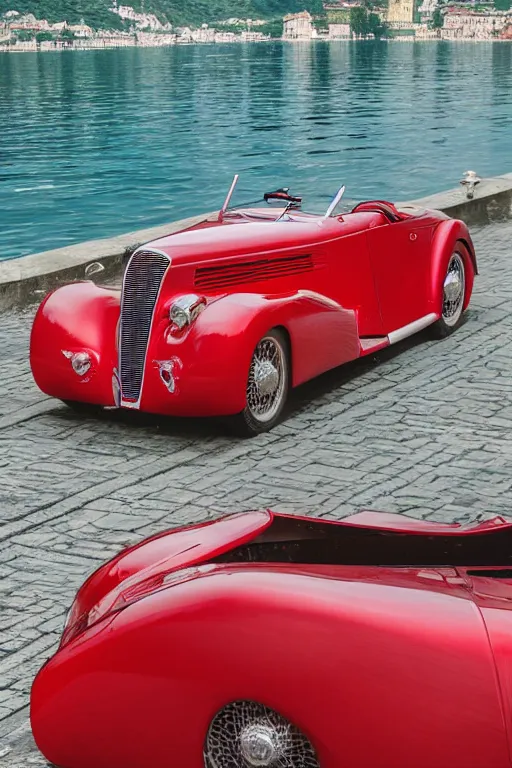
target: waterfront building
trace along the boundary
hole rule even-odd
[[[311,14],[307,11],[299,13],[286,15],[283,19],[283,39],[310,39],[316,36],[316,31],[313,26]]]
[[[176,44],[177,40],[177,35],[172,33],[165,33],[145,32],[141,31],[136,33],[136,39],[137,45],[144,47],[162,47]]]
[[[441,29],[433,29],[426,23],[421,23],[415,30],[415,39],[420,40],[435,40],[441,38]]]
[[[59,33],[65,30],[68,26],[66,21],[62,21],[64,22],[60,22],[49,25],[49,29],[50,31]]]
[[[270,35],[265,35],[261,32],[249,31],[242,31],[240,35],[241,41],[246,42],[259,42],[271,39],[270,38]]]
[[[246,27],[249,29],[252,27],[265,25],[267,21],[260,19],[241,19],[234,17],[228,19],[216,21],[215,24],[218,26],[239,26]]]
[[[452,8],[445,14],[442,35],[442,39],[474,39],[487,40],[499,37],[512,22],[512,11],[479,12],[458,8]]]
[[[240,39],[234,32],[219,32],[215,31],[214,40],[215,43],[230,43],[235,42]]]
[[[416,4],[415,0],[389,0],[387,15],[386,19],[388,23],[401,23],[410,24],[416,21]]]
[[[68,26],[69,31],[73,33],[76,38],[89,38],[93,36],[93,32],[92,28],[86,25],[82,19],[80,24],[72,25]]]
[[[350,24],[346,23],[341,23],[337,24],[328,24],[328,39],[347,39],[351,38]]]
[[[214,28],[209,28],[208,24],[203,24],[200,29],[191,32],[191,37],[194,42],[201,43],[211,43],[215,42],[215,36],[216,32]]]
[[[32,14],[25,14],[27,15],[12,17],[10,24],[10,29],[13,31],[31,31],[36,33],[42,31],[46,31],[50,29],[47,19],[39,20]]]
[[[418,12],[420,16],[422,22],[427,22],[431,20],[435,11],[439,4],[439,0],[424,0],[418,8]]]

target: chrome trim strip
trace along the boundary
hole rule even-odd
[[[139,397],[136,402],[124,401],[122,394],[122,385],[121,388],[120,407],[135,409],[139,409],[144,387],[144,382],[146,370],[146,359],[153,328],[155,313],[155,309],[158,303],[164,281],[172,262],[171,257],[166,253],[158,249],[141,246],[132,254],[124,272],[120,306],[120,315],[118,347],[118,363],[119,377],[121,380],[120,360],[122,337],[122,317],[121,313],[125,282],[127,271],[133,257],[140,252],[145,252],[158,254],[164,256],[169,262],[166,270],[161,280],[158,292],[156,297],[151,320],[144,358],[144,365],[140,391]]]
[[[340,310],[344,309],[340,304],[331,298],[317,292],[304,289],[299,289],[297,292],[297,296],[311,299]]]
[[[388,337],[390,345],[398,342],[414,334],[419,332],[439,319],[439,315],[435,313],[431,313],[419,319],[388,334]]]

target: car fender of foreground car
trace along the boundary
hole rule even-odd
[[[121,288],[109,288],[86,280],[62,286],[46,297],[35,316],[30,343],[30,364],[39,389],[75,408],[100,407],[131,409],[171,416],[223,416],[240,432],[250,435],[269,430],[281,419],[290,389],[346,362],[377,351],[429,327],[438,336],[446,336],[459,326],[470,300],[477,267],[474,247],[466,225],[441,213],[411,206],[399,208],[385,201],[363,202],[347,213],[335,214],[345,187],[339,191],[323,217],[298,210],[299,199],[282,190],[265,195],[266,202],[288,201],[285,208],[228,208],[235,181],[220,212],[191,227],[136,248],[126,264]]]
[[[38,673],[31,692],[31,724],[37,745],[49,762],[62,768],[433,768],[511,768],[512,685],[512,522],[500,517],[469,526],[439,524],[379,513],[361,512],[338,523],[263,511],[241,514],[162,533],[125,550],[90,576],[80,589],[68,616],[59,649]]]

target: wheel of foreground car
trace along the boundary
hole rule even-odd
[[[285,334],[278,329],[274,329],[265,335],[259,342],[253,354],[248,375],[246,394],[246,408],[231,420],[231,425],[234,431],[244,436],[250,436],[271,430],[279,421],[286,403],[289,386],[289,365],[288,344]]]
[[[277,712],[256,702],[244,700],[232,702],[219,711],[211,722],[204,747],[204,756],[205,768],[300,768],[319,768],[318,758],[312,744],[300,730]]]
[[[466,302],[466,294],[468,270],[473,269],[469,254],[463,243],[458,243],[449,261],[442,288],[442,314],[438,321],[431,326],[433,335],[437,338],[443,338],[451,334],[461,325]]]

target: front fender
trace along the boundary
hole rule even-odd
[[[152,410],[155,406],[155,394],[163,392],[156,376],[152,386],[148,369],[159,360],[170,359],[177,361],[177,394],[180,399],[182,413],[194,412],[198,415],[226,415],[240,412],[245,407],[246,387],[251,358],[258,343],[264,335],[274,328],[284,328],[290,342],[292,387],[297,385],[349,360],[359,357],[359,343],[355,312],[343,308],[331,300],[319,294],[302,291],[291,294],[272,295],[252,294],[231,294],[211,302],[182,338],[173,336],[164,313],[154,331],[148,354],[145,389],[141,403],[142,410]]]
[[[114,405],[112,386],[112,372],[116,364],[116,329],[119,318],[120,292],[100,287],[88,281],[62,286],[48,295],[38,309],[32,327],[30,342],[30,365],[36,384],[46,394],[60,399],[108,405]],[[73,371],[68,353],[87,351],[92,359],[91,369],[81,378]]]
[[[472,292],[474,275],[478,274],[475,250],[468,228],[461,220],[449,219],[440,223],[436,230],[432,245],[431,267],[429,293],[429,302],[432,312],[439,313],[442,300],[442,286],[450,258],[453,253],[456,243],[460,242],[466,247],[473,269],[470,275],[467,269],[466,280],[466,288],[464,308],[468,305]]]

